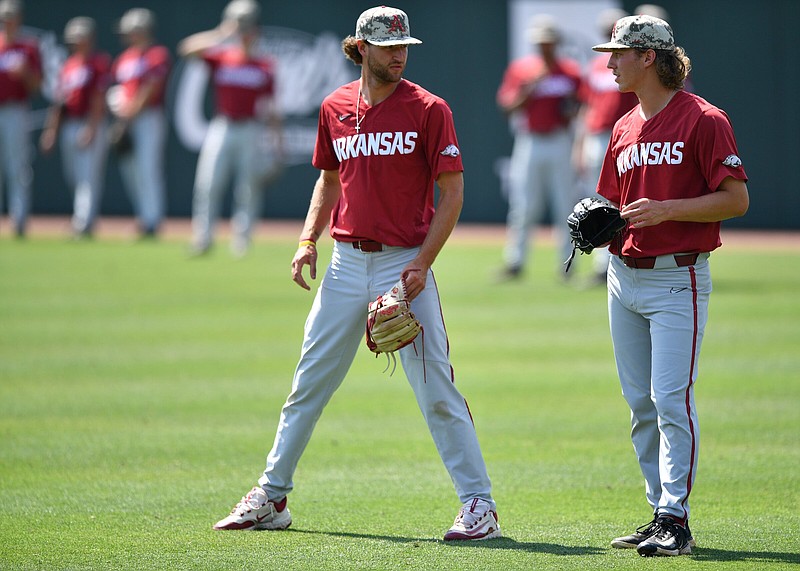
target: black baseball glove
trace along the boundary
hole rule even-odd
[[[111,126],[109,130],[109,140],[111,148],[116,155],[121,156],[128,154],[133,150],[133,143],[131,135],[129,131],[129,124],[125,121],[116,121]]]
[[[567,218],[567,223],[573,247],[572,253],[566,262],[566,271],[568,271],[577,249],[583,254],[590,254],[594,248],[603,246],[611,241],[626,225],[626,221],[621,218],[619,209],[605,201],[594,197],[589,197],[581,200],[575,205],[573,211]]]

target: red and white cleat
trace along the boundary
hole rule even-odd
[[[444,536],[444,541],[461,540],[483,540],[493,538],[498,538],[502,536],[499,526],[496,512],[491,509],[491,504],[484,500],[477,498],[464,504],[460,510],[452,526]]]
[[[261,487],[256,486],[236,504],[229,515],[215,524],[212,529],[219,530],[280,530],[288,528],[291,524],[291,515],[287,507],[287,499],[285,498],[278,502],[271,501]]]

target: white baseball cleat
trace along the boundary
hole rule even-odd
[[[256,486],[236,504],[229,515],[215,524],[212,529],[219,530],[280,530],[288,528],[291,524],[291,515],[287,507],[287,499],[285,498],[278,502],[271,501],[261,487]]]
[[[476,498],[464,504],[456,517],[453,525],[444,536],[444,541],[459,540],[483,540],[502,536],[499,526],[496,512],[491,509],[491,504],[483,499]]]

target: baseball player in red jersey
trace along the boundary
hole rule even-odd
[[[589,193],[594,193],[613,126],[619,118],[639,102],[633,92],[624,93],[619,91],[614,76],[607,66],[608,56],[598,53],[589,63],[578,94],[582,104],[576,123],[575,142],[573,152],[573,161],[578,176],[585,182],[580,187]],[[594,274],[598,283],[606,284],[609,253],[607,248],[596,248],[592,254]],[[608,36],[617,20],[627,15],[624,11],[616,8],[610,8],[601,12],[598,18],[598,27],[604,36]]]
[[[708,315],[708,299],[712,288],[708,254],[720,246],[720,221],[744,214],[750,204],[745,175],[728,115],[707,101],[681,89],[691,64],[683,49],[675,45],[672,30],[665,20],[644,15],[621,18],[615,25],[610,42],[593,47],[596,51],[610,52],[608,62],[621,92],[635,92],[640,103],[615,124],[598,185],[597,192],[619,206],[628,227],[609,245],[612,255],[608,272],[608,302],[611,334],[622,392],[631,410],[633,445],[645,480],[646,496],[655,517],[632,534],[614,539],[611,546],[636,549],[641,556],[690,554],[694,541],[688,524],[690,515],[689,497],[695,481],[699,444],[694,394],[700,348]]]
[[[529,41],[538,47],[539,52],[511,62],[506,70],[497,94],[497,103],[503,111],[512,115],[515,136],[510,163],[506,246],[504,250],[505,266],[501,278],[516,278],[522,273],[531,243],[530,229],[534,223],[538,223],[548,199],[556,220],[565,220],[572,210],[576,196],[574,174],[570,160],[573,138],[570,126],[577,112],[577,95],[581,81],[579,64],[573,60],[558,56],[557,48],[561,35],[552,16],[541,14],[534,17],[528,33]],[[572,249],[566,232],[557,227],[559,262],[569,256]]]
[[[259,24],[260,6],[253,0],[234,0],[226,6],[220,27],[190,36],[179,45],[179,54],[184,57],[199,56],[211,67],[217,109],[199,156],[194,190],[192,254],[197,255],[207,252],[213,243],[214,227],[219,214],[220,202],[233,170],[235,172],[234,205],[231,248],[235,255],[243,255],[249,247],[253,228],[260,215],[263,192],[259,164],[269,159],[259,152],[258,138],[264,135],[264,121],[268,120],[280,139],[280,123],[274,100],[276,63],[266,54],[259,51],[260,28]]]
[[[21,34],[23,7],[20,0],[1,0],[0,5],[0,99],[0,184],[0,210],[2,210],[2,184],[7,184],[10,215],[12,219],[16,236],[23,238],[25,234],[31,199],[32,169],[30,151],[28,118],[31,98],[39,91],[42,79],[41,61],[36,41]]]
[[[329,223],[334,246],[331,262],[319,288],[306,324],[302,351],[289,396],[283,408],[274,444],[258,486],[254,487],[214,529],[283,529],[292,522],[285,500],[292,487],[295,468],[325,405],[342,382],[364,337],[367,305],[403,277],[412,310],[425,330],[412,344],[400,350],[401,362],[438,450],[463,505],[444,540],[477,540],[500,536],[490,482],[467,404],[455,386],[438,291],[431,267],[457,221],[463,201],[463,168],[451,112],[445,101],[403,78],[409,44],[422,43],[410,35],[407,15],[400,10],[383,6],[366,10],[358,19],[355,35],[342,41],[346,56],[361,67],[361,78],[336,90],[322,102],[313,165],[320,169],[299,246],[292,262],[292,279],[304,289],[310,289],[302,272],[308,266],[311,279],[316,279],[317,259],[316,241]],[[440,189],[438,204],[434,205],[434,181]]]
[[[75,237],[90,237],[99,211],[107,147],[107,135],[105,127],[105,96],[110,80],[110,55],[94,50],[95,21],[88,17],[75,17],[67,23],[64,33],[65,43],[70,46],[72,53],[63,64],[59,74],[55,100],[49,111],[40,140],[40,147],[45,154],[53,150],[60,132],[60,146],[65,177],[73,189],[74,197],[72,227]]]
[[[140,234],[144,237],[153,237],[157,234],[165,213],[166,192],[163,162],[167,128],[164,112],[164,95],[171,64],[171,59],[167,48],[154,43],[155,14],[144,8],[132,8],[125,13],[119,22],[119,32],[128,46],[113,62],[112,73],[116,84],[111,90],[110,103],[111,111],[118,119],[126,124],[132,141],[132,149],[119,157],[120,170],[131,199],[138,222]]]

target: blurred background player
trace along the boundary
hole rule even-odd
[[[126,12],[120,20],[118,29],[124,43],[128,46],[115,60],[112,69],[113,77],[116,84],[109,93],[109,107],[118,120],[127,127],[132,146],[129,152],[121,152],[118,158],[122,177],[131,199],[138,222],[140,234],[144,237],[151,237],[157,234],[165,213],[165,202],[166,194],[163,161],[167,127],[164,111],[164,94],[171,63],[169,53],[166,47],[154,44],[155,15],[149,10],[144,8],[132,8]]]
[[[72,52],[63,65],[59,73],[55,100],[48,113],[44,129],[40,138],[40,149],[46,154],[51,152],[60,134],[59,144],[63,161],[64,176],[74,193],[72,228],[75,237],[90,237],[99,211],[108,145],[106,127],[105,96],[110,80],[111,57],[107,54],[95,51],[94,45],[96,25],[94,19],[87,17],[75,17],[65,25],[64,40]]]
[[[599,54],[589,62],[580,90],[580,97],[582,104],[576,124],[576,133],[573,154],[573,163],[580,180],[580,192],[586,196],[594,194],[605,154],[610,138],[612,129],[617,120],[639,102],[634,93],[623,93],[619,91],[614,75],[607,66],[608,56],[604,54]],[[628,14],[624,10],[612,8],[603,11],[599,16],[597,22],[601,37],[610,38],[615,22]],[[592,254],[593,270],[596,282],[605,284],[609,258],[608,248],[596,248]]]
[[[2,211],[2,185],[6,183],[8,191],[9,213],[13,222],[15,235],[22,238],[25,234],[31,199],[32,170],[31,163],[31,145],[29,139],[29,118],[30,100],[39,90],[42,79],[41,62],[37,42],[32,38],[21,36],[23,6],[19,0],[1,0],[0,5],[0,100],[0,176],[0,211]]]
[[[576,200],[574,174],[570,158],[573,138],[571,123],[577,112],[577,95],[580,83],[580,68],[576,61],[558,56],[557,50],[561,35],[553,18],[548,15],[540,14],[533,17],[528,33],[528,39],[538,52],[511,62],[506,70],[497,94],[499,108],[512,116],[515,137],[510,163],[506,246],[504,252],[505,266],[499,278],[508,279],[519,277],[523,269],[532,240],[530,234],[531,227],[542,217],[544,204],[548,201],[555,221],[566,220]],[[559,264],[571,253],[571,245],[562,223],[555,226]]]
[[[280,123],[275,104],[275,62],[267,55],[259,52],[260,29],[259,25],[260,7],[254,0],[234,0],[224,9],[222,22],[217,28],[190,36],[180,43],[178,51],[182,57],[201,57],[211,68],[216,104],[216,109],[198,159],[194,190],[191,253],[197,255],[207,252],[213,244],[215,226],[224,192],[235,171],[231,250],[236,255],[243,255],[250,245],[253,228],[260,217],[263,198],[262,164],[271,160],[261,152],[260,138],[266,136],[264,122],[268,120],[280,141]]]
[[[648,15],[665,21],[669,21],[669,14],[662,6],[650,3],[645,3],[637,6],[632,13],[634,15]]]

